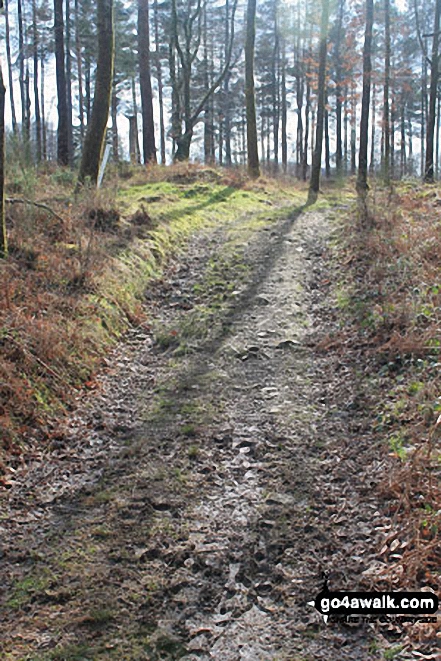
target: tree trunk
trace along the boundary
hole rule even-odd
[[[343,109],[344,138],[344,172],[346,173],[348,169],[348,132],[349,134],[348,125],[349,121],[348,112],[348,86],[346,83],[345,87],[345,91]]]
[[[26,135],[26,128],[27,124],[26,113],[27,104],[26,103],[25,80],[24,53],[24,36],[23,23],[22,0],[17,0],[18,39],[18,47],[19,81],[21,102],[22,136],[25,143],[29,142],[29,135]]]
[[[434,32],[432,46],[431,71],[429,106],[429,111],[426,138],[426,147],[425,164],[424,181],[427,183],[434,183],[434,139],[436,115],[436,101],[438,88],[439,70],[439,65],[438,61],[439,55],[439,37],[441,6],[441,0],[436,0],[435,11]]]
[[[372,100],[372,107],[371,130],[371,150],[369,171],[372,175],[375,170],[375,148],[376,126],[376,87],[374,83],[373,87]]]
[[[119,140],[117,123],[118,101],[115,79],[114,79],[112,88],[111,105],[112,131],[112,152],[113,162],[117,164],[119,163]]]
[[[339,5],[336,42],[335,46],[336,56],[336,85],[335,89],[336,101],[336,164],[337,176],[341,175],[342,171],[343,152],[342,149],[342,80],[343,76],[342,72],[341,53],[341,45],[343,21],[344,10],[345,4],[345,0],[340,0]]]
[[[231,119],[230,96],[229,85],[231,74],[229,67],[225,76],[223,88],[224,95],[223,96],[224,101],[223,105],[224,123],[225,160],[226,166],[230,168],[232,164],[231,143]],[[229,4],[229,0],[226,0],[225,11],[225,44],[224,57],[226,61],[228,57],[228,50],[230,39],[230,28],[229,23],[230,17]]]
[[[164,111],[163,90],[162,73],[160,53],[159,25],[158,10],[158,0],[154,0],[154,19],[155,41],[155,56],[156,72],[158,88],[158,96],[160,120],[160,146],[161,164],[166,165],[166,155],[165,132]]]
[[[356,164],[356,113],[357,109],[356,88],[354,81],[352,81],[351,98],[351,132],[350,140],[351,162],[351,173],[353,176],[356,172],[357,167]]]
[[[156,153],[154,124],[153,111],[153,98],[150,71],[150,47],[149,24],[149,0],[138,0],[138,48],[139,70],[141,98],[141,106],[143,137],[143,155],[145,165],[156,161]]]
[[[42,154],[41,123],[40,105],[39,86],[39,78],[38,74],[39,66],[39,42],[37,24],[37,15],[36,0],[32,0],[32,27],[33,49],[33,80],[35,123],[36,151],[36,160],[37,164],[41,162]]]
[[[9,0],[4,0],[5,26],[5,31],[6,51],[8,72],[9,88],[9,92],[11,111],[12,126],[14,135],[18,134],[14,94],[13,87],[12,60],[10,42],[10,30],[8,6]]]
[[[281,136],[282,158],[282,164],[283,172],[287,173],[287,102],[286,79],[286,63],[285,46],[283,43],[282,56],[281,88]]]
[[[79,10],[79,0],[75,0],[75,45],[77,65],[78,98],[78,105],[80,125],[80,130],[81,148],[84,141],[85,128],[84,115],[83,82],[82,63],[82,51],[79,21],[80,23]]]
[[[68,165],[69,159],[68,142],[68,118],[67,95],[65,65],[64,30],[63,9],[63,0],[54,0],[54,26],[55,42],[56,74],[58,109],[57,151],[57,160],[60,165]]]
[[[90,120],[85,138],[78,180],[77,189],[89,178],[92,184],[96,184],[105,140],[106,128],[109,112],[113,75],[114,53],[113,6],[113,0],[97,0],[97,18],[98,48],[95,89],[94,97]]]
[[[45,86],[45,56],[42,51],[40,60],[41,72],[41,109],[42,131],[42,156],[43,160],[47,160],[47,131],[46,124],[45,101],[45,92],[44,94]]]
[[[305,182],[307,180],[308,164],[309,135],[310,125],[311,92],[311,90],[309,79],[307,76],[306,89],[305,119],[304,136],[303,155],[302,166],[302,178]],[[308,73],[310,73],[308,64]]]
[[[133,122],[131,122],[133,133],[133,140],[135,159],[135,163],[140,164],[141,162],[141,158],[139,142],[138,115],[138,106],[136,92],[136,82],[134,77],[132,77],[131,87],[132,87],[133,118]],[[132,154],[132,150],[130,153]]]
[[[248,174],[253,178],[259,178],[260,172],[258,150],[255,99],[254,76],[254,54],[255,32],[256,0],[248,0],[247,9],[246,32],[245,55],[245,89],[246,111],[247,139],[247,160]]]
[[[422,61],[423,59],[422,65],[423,73],[422,77],[421,96],[421,122],[420,137],[421,147],[420,162],[421,176],[424,177],[425,167],[425,137],[426,121],[427,89],[427,63],[426,59],[423,54]]]
[[[325,144],[325,166],[326,178],[330,178],[331,174],[330,155],[330,145],[329,122],[329,113],[327,108],[325,108],[324,122]]]
[[[303,157],[303,123],[302,114],[304,90],[304,86],[303,63],[301,63],[300,54],[300,38],[299,36],[297,41],[296,62],[296,92],[297,110],[296,108],[297,120],[296,147],[296,175],[299,179],[302,177]]]
[[[8,252],[7,233],[6,228],[4,191],[5,171],[5,105],[6,89],[4,84],[2,70],[0,64],[0,258],[5,258]]]
[[[368,189],[367,179],[368,149],[369,116],[372,67],[371,57],[372,53],[372,41],[373,19],[374,9],[373,0],[366,0],[366,19],[365,38],[363,54],[363,81],[362,104],[360,128],[359,167],[358,171],[357,186],[357,190],[359,194],[364,195]],[[386,146],[387,144],[387,133],[386,135]],[[386,0],[387,5],[389,0]]]
[[[278,170],[279,152],[279,73],[279,39],[277,19],[277,2],[275,2],[274,11],[274,46],[272,56],[272,108],[273,130],[273,143],[274,165],[274,171],[276,174]]]
[[[319,61],[318,86],[317,111],[316,134],[315,145],[312,163],[309,193],[310,200],[316,198],[319,191],[321,166],[324,123],[326,85],[327,40],[329,17],[329,0],[322,0],[322,8],[320,38]]]
[[[67,129],[68,151],[68,162],[71,167],[73,166],[74,155],[73,134],[73,116],[72,93],[72,68],[71,45],[71,23],[70,0],[66,0],[66,80],[66,92],[67,114]]]
[[[368,144],[369,122],[370,98],[372,67],[371,57],[372,51],[372,37],[374,13],[374,7],[373,0],[366,0],[366,18],[365,37],[363,53],[363,80],[362,103],[360,129],[359,164],[357,182],[356,187],[359,198],[362,204],[361,215],[361,220],[363,224],[367,223],[368,217],[366,203],[366,197],[368,189],[367,177],[368,167]]]
[[[400,153],[400,176],[404,177],[406,173],[406,143],[405,120],[405,111],[406,105],[403,101],[401,108],[401,125],[400,123],[401,130]]]
[[[384,152],[383,173],[386,184],[389,184],[390,180],[390,153],[391,149],[390,142],[390,108],[389,104],[390,88],[390,70],[391,50],[390,27],[390,0],[384,0],[385,22],[385,68],[384,91],[383,116],[384,142]]]

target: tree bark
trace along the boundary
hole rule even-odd
[[[74,156],[73,133],[73,115],[72,92],[72,67],[71,44],[71,21],[70,0],[66,0],[66,83],[66,92],[67,114],[67,129],[68,151],[68,162],[71,167],[73,166]]]
[[[139,70],[141,98],[141,108],[143,135],[143,155],[145,165],[156,161],[156,153],[154,123],[153,110],[153,98],[151,82],[150,65],[150,46],[149,23],[149,0],[138,0],[138,48]]]
[[[2,69],[0,64],[0,258],[5,258],[8,253],[8,247],[6,226],[5,211],[4,180],[5,182],[5,104],[6,90],[3,79]]]
[[[94,97],[90,120],[85,138],[78,180],[77,189],[89,179],[91,183],[96,184],[105,140],[106,128],[108,119],[112,86],[114,58],[113,0],[97,0],[97,18],[98,48],[95,89]]]
[[[287,101],[286,78],[286,62],[285,45],[283,42],[282,55],[281,87],[281,136],[282,158],[282,169],[285,174],[287,171],[287,163],[288,159],[287,156],[288,152],[287,147]]]
[[[426,135],[426,145],[425,166],[424,179],[425,183],[434,183],[434,140],[436,116],[436,103],[438,87],[439,71],[439,35],[441,8],[441,0],[436,0],[435,11],[434,32],[432,46],[431,71],[429,109],[428,121]]]
[[[79,21],[80,23],[79,8],[79,0],[75,0],[74,10],[75,14],[75,46],[77,65],[78,98],[78,105],[80,125],[80,132],[81,146],[83,145],[85,132],[84,111],[83,79],[82,64],[82,50]]]
[[[247,164],[248,174],[253,178],[259,178],[260,172],[258,150],[255,99],[254,74],[254,55],[255,33],[256,0],[248,0],[247,8],[246,31],[245,56],[245,88],[246,110],[247,138]]]
[[[322,0],[322,9],[320,35],[319,64],[318,83],[317,115],[315,147],[313,156],[309,189],[309,195],[310,199],[316,198],[319,191],[322,154],[324,123],[326,84],[327,39],[329,18],[329,0]]]
[[[37,15],[36,0],[32,0],[32,23],[33,55],[33,80],[35,123],[36,153],[35,155],[37,164],[41,162],[42,154],[41,116],[40,111],[39,78],[38,72],[39,68],[39,43],[37,23]]]
[[[390,88],[390,70],[391,50],[390,27],[390,0],[384,0],[385,22],[385,67],[384,90],[383,117],[384,141],[384,154],[383,173],[386,184],[389,184],[390,180],[390,153],[391,149],[390,140],[390,108],[389,104]]]
[[[119,163],[119,139],[117,121],[118,106],[118,102],[119,102],[116,89],[115,78],[114,78],[112,87],[111,104],[112,131],[112,152],[113,162],[117,164]]]
[[[25,80],[24,53],[24,38],[23,21],[22,0],[17,0],[18,39],[18,47],[19,45],[18,53],[19,75],[19,79],[21,103],[21,114],[22,124],[21,129],[24,142],[29,142],[29,135],[26,135],[26,130],[27,122],[26,115],[27,105],[26,101]]]
[[[4,0],[5,26],[5,30],[6,50],[8,73],[9,87],[9,91],[11,111],[12,126],[14,135],[18,135],[18,129],[16,115],[15,103],[13,86],[12,62],[10,40],[10,28],[8,6],[9,0]]]
[[[362,103],[360,129],[359,166],[356,187],[359,199],[363,203],[362,216],[361,220],[365,225],[368,218],[366,204],[366,197],[368,189],[367,177],[368,167],[368,141],[369,123],[370,97],[372,70],[371,53],[372,55],[372,38],[374,11],[374,7],[373,0],[366,0],[366,18],[365,37],[363,53],[363,80]]]
[[[63,0],[54,0],[54,24],[55,42],[56,74],[58,109],[57,149],[57,160],[60,165],[68,165],[69,160],[68,141],[68,118],[67,95],[65,65],[64,31],[63,8]]]
[[[165,131],[164,112],[163,89],[162,73],[160,51],[159,25],[158,10],[158,0],[154,0],[154,19],[155,41],[155,58],[156,72],[158,87],[158,96],[160,120],[160,146],[161,164],[166,165],[166,154]]]
[[[343,152],[342,147],[342,80],[343,76],[342,72],[341,51],[341,47],[343,19],[345,4],[345,0],[340,0],[339,5],[336,42],[335,46],[336,70],[336,85],[335,89],[336,103],[336,165],[337,175],[341,175],[342,171]]]

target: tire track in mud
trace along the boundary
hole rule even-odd
[[[323,570],[330,571],[339,588],[355,589],[360,575],[372,562],[365,549],[374,542],[372,531],[380,515],[361,467],[368,462],[352,443],[357,435],[369,433],[340,414],[332,393],[345,380],[343,398],[355,395],[349,369],[337,357],[318,356],[310,339],[323,323],[316,311],[327,305],[323,258],[331,227],[326,214],[310,211],[270,227],[247,245],[246,261],[254,267],[222,321],[222,332],[199,342],[188,355],[176,356],[156,350],[150,332],[138,331],[116,358],[119,367],[109,376],[87,415],[83,411],[68,431],[75,453],[61,443],[53,481],[49,473],[38,473],[13,495],[10,531],[17,539],[6,550],[10,586],[37,569],[40,575],[56,576],[33,601],[31,607],[4,617],[11,658],[21,658],[19,650],[40,650],[38,660],[73,656],[50,657],[50,649],[79,648],[83,659],[183,659],[187,661],[303,661],[313,659],[376,659],[368,628],[326,627],[307,604],[321,588]],[[204,238],[189,253],[190,264],[182,267],[178,290],[191,300],[195,275],[190,265],[201,262],[201,253],[215,253],[223,238],[220,229],[211,242]],[[167,326],[181,314],[164,299],[157,299],[157,317]],[[16,514],[34,489],[33,519]]]

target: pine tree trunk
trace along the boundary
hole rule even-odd
[[[255,99],[254,76],[254,54],[255,32],[256,0],[248,0],[247,9],[246,32],[245,55],[245,88],[246,110],[247,146],[247,165],[249,175],[253,178],[258,178],[260,174],[258,150]]]
[[[80,123],[80,130],[81,148],[84,141],[85,128],[84,115],[84,104],[83,83],[82,60],[82,49],[80,31],[79,0],[75,0],[74,10],[75,14],[75,46],[77,65],[78,102],[79,117]]]
[[[329,0],[322,0],[322,8],[320,38],[319,61],[318,86],[317,112],[316,135],[309,188],[310,198],[314,199],[317,195],[319,191],[321,166],[325,107],[326,80],[327,39],[329,18]]]
[[[26,113],[27,104],[26,103],[25,80],[24,53],[23,17],[22,4],[22,0],[17,0],[17,10],[18,32],[18,46],[19,44],[18,53],[19,75],[20,94],[21,100],[21,128],[23,140],[26,144],[29,140],[29,135],[26,135],[26,128],[27,124]]]
[[[282,159],[282,164],[283,172],[287,173],[287,152],[288,154],[287,145],[287,102],[286,79],[286,62],[285,47],[283,44],[282,57],[281,88],[281,137]]]
[[[232,163],[231,144],[231,119],[230,96],[229,85],[231,74],[230,69],[227,70],[224,82],[224,102],[223,106],[224,120],[224,131],[225,153],[225,162],[227,167],[231,167]],[[225,51],[224,56],[226,61],[228,56],[228,45],[230,41],[230,28],[229,21],[230,17],[229,4],[229,0],[226,0],[225,11]]]
[[[67,95],[65,65],[64,30],[63,9],[63,0],[54,0],[54,26],[55,42],[56,74],[58,109],[57,151],[57,160],[60,165],[68,165],[69,160],[68,143],[68,118]]]
[[[18,128],[17,124],[15,104],[13,84],[12,63],[10,40],[10,28],[8,6],[9,0],[4,0],[5,26],[5,31],[6,51],[8,72],[9,92],[11,111],[12,126],[14,135],[18,135]]]
[[[384,144],[384,152],[383,173],[386,184],[390,183],[390,153],[391,149],[390,140],[390,108],[389,104],[390,88],[390,70],[391,50],[390,27],[390,0],[384,0],[385,22],[385,68],[384,91],[383,114]]]
[[[66,91],[67,113],[67,129],[68,151],[68,162],[71,167],[73,166],[74,155],[73,136],[73,115],[72,92],[72,68],[71,45],[71,23],[70,0],[66,0],[66,80]]]
[[[371,150],[369,171],[372,175],[375,170],[375,148],[376,126],[376,87],[373,83],[372,102],[372,107],[371,130]]]
[[[272,57],[272,109],[273,131],[273,143],[274,165],[274,171],[276,174],[278,170],[279,152],[279,82],[278,78],[279,58],[279,40],[277,18],[277,3],[275,3],[274,12],[274,45]]]
[[[355,84],[352,80],[351,99],[351,119],[350,142],[351,160],[351,164],[350,171],[353,176],[356,172],[357,167],[356,164],[356,115],[357,111],[356,88]]]
[[[141,158],[139,142],[138,116],[138,106],[136,92],[136,82],[134,77],[132,77],[131,85],[132,89],[133,116],[133,132],[134,130],[133,139],[135,159],[135,163],[141,164]]]
[[[4,186],[5,178],[5,106],[6,90],[3,79],[2,69],[0,65],[0,258],[5,258],[8,252],[7,233],[6,229],[5,208]]]
[[[297,110],[296,108],[297,120],[296,147],[296,176],[300,179],[302,175],[303,155],[303,124],[302,113],[304,90],[304,84],[303,69],[300,60],[300,37],[297,41],[296,82],[296,92]]]
[[[427,183],[434,183],[434,141],[436,114],[436,101],[438,89],[439,69],[439,37],[441,6],[441,0],[436,0],[435,11],[434,32],[432,46],[431,69],[429,108],[428,120],[426,136],[426,147],[425,164],[424,181]]]
[[[305,120],[304,135],[303,155],[302,164],[302,178],[305,182],[307,180],[308,166],[309,134],[310,126],[310,118],[311,96],[311,87],[309,81],[307,77],[306,88]],[[309,65],[308,67],[308,74],[309,72]]]
[[[138,0],[138,51],[141,103],[142,124],[143,132],[143,155],[145,165],[156,161],[156,153],[154,124],[153,111],[153,99],[150,70],[150,47],[149,24],[149,0]]]
[[[368,187],[367,179],[368,169],[368,143],[369,125],[370,99],[372,68],[372,63],[371,59],[372,51],[372,37],[374,13],[374,4],[373,0],[366,0],[366,16],[365,37],[363,53],[363,80],[362,103],[360,127],[359,166],[356,187],[359,199],[360,207],[360,220],[363,225],[367,225],[368,221],[368,212],[366,202]]]
[[[163,88],[162,73],[160,53],[159,25],[158,10],[158,0],[154,0],[154,18],[155,40],[155,59],[158,90],[158,96],[160,120],[160,146],[161,164],[166,165],[166,154],[165,131],[164,111]]]
[[[426,122],[425,120],[426,116],[427,94],[426,92],[427,88],[427,63],[426,59],[424,55],[422,55],[422,67],[423,71],[421,93],[421,123],[420,138],[421,146],[420,163],[421,175],[424,179],[425,171],[425,151],[426,129]]]
[[[342,151],[342,80],[343,76],[342,72],[341,53],[341,46],[343,19],[345,0],[340,0],[339,5],[336,42],[335,46],[336,56],[336,85],[335,89],[336,103],[336,164],[337,176],[341,175],[342,171],[343,152]]]
[[[45,57],[43,51],[41,54],[40,66],[41,68],[41,110],[42,132],[42,156],[43,160],[47,160],[47,129],[46,125],[45,102],[45,92],[44,94],[45,86]]]
[[[40,105],[39,86],[39,57],[38,53],[39,45],[37,22],[37,17],[36,0],[32,0],[32,27],[33,49],[33,81],[34,101],[35,123],[36,153],[35,155],[37,164],[41,162],[42,156],[41,123]]]
[[[329,122],[329,113],[327,107],[325,110],[324,122],[325,144],[325,166],[326,178],[330,178],[331,174],[330,155],[330,145]]]
[[[97,0],[97,18],[98,48],[95,89],[94,97],[90,120],[85,138],[78,180],[77,189],[89,179],[93,185],[97,182],[104,144],[109,111],[112,86],[114,57],[113,4],[113,0]]]
[[[118,104],[118,100],[116,88],[115,79],[114,79],[112,88],[111,105],[112,131],[112,152],[113,162],[117,164],[119,163],[119,139],[117,122]]]

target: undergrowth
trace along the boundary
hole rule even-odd
[[[391,519],[391,528],[379,553],[385,563],[384,570],[377,573],[378,585],[389,588],[408,589],[426,586],[438,590],[441,564],[441,491],[440,487],[441,461],[440,441],[441,435],[441,343],[441,197],[439,188],[416,185],[397,185],[395,192],[377,191],[373,211],[375,223],[371,231],[361,231],[350,214],[342,227],[341,244],[338,250],[341,280],[337,294],[337,303],[340,309],[340,331],[324,341],[323,346],[334,346],[363,355],[369,373],[376,431],[390,457],[391,466],[383,482],[382,491]],[[416,626],[414,635],[424,635]]]
[[[129,326],[148,323],[148,311],[143,295],[148,284],[159,277],[169,257],[182,249],[192,232],[202,227],[231,222],[240,214],[260,212],[269,206],[299,202],[302,192],[282,190],[277,184],[266,181],[250,182],[240,170],[226,171],[184,164],[171,167],[127,168],[119,175],[112,173],[102,191],[84,191],[78,198],[73,197],[74,176],[70,170],[46,165],[42,172],[28,171],[19,163],[10,169],[6,195],[21,202],[7,205],[7,220],[10,256],[0,262],[0,471],[2,485],[8,487],[18,466],[32,458],[37,458],[55,435],[60,416],[73,407],[81,389],[94,387],[94,376],[104,356]],[[40,203],[49,208],[35,207],[32,202]]]

